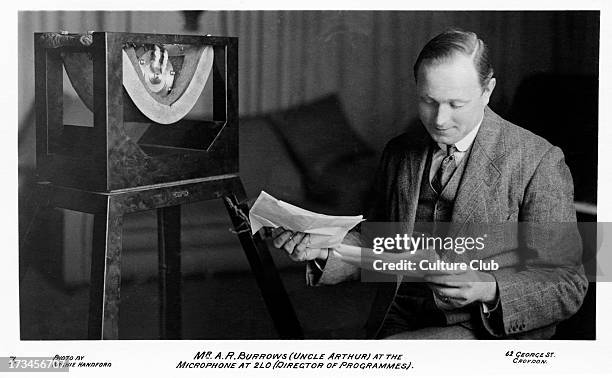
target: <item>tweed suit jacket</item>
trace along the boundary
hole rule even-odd
[[[486,106],[481,126],[471,148],[455,199],[452,215],[452,225],[455,235],[471,224],[543,224],[545,228],[532,227],[510,239],[506,237],[487,242],[484,250],[470,256],[485,261],[494,259],[501,267],[491,272],[497,282],[501,307],[501,326],[493,326],[482,312],[477,317],[466,308],[444,312],[447,325],[478,321],[492,338],[549,338],[554,334],[555,324],[573,315],[581,306],[588,284],[581,262],[581,242],[576,223],[572,178],[561,150],[540,137],[503,119]],[[385,148],[375,180],[373,204],[368,216],[369,221],[404,222],[406,233],[411,234],[414,225],[420,187],[427,155],[431,146],[431,138],[423,127],[418,127],[391,140]],[[361,277],[358,268],[342,261],[331,252],[322,273],[318,276],[311,265],[307,265],[307,283],[312,286],[333,284]],[[376,337],[400,284],[381,284],[373,304],[367,326],[367,337]]]

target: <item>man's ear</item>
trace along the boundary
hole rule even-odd
[[[490,98],[491,95],[496,85],[496,80],[493,76],[492,78],[488,80],[487,84],[485,86],[483,94],[484,98],[484,105],[488,105]]]

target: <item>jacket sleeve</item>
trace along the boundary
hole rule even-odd
[[[545,154],[537,166],[532,176],[528,178],[519,212],[519,248],[524,260],[517,266],[490,272],[497,281],[499,292],[501,319],[497,328],[483,316],[484,327],[494,336],[503,336],[525,332],[554,324],[573,315],[581,306],[588,284],[581,261],[582,247],[580,235],[578,231],[573,200],[573,184],[570,172],[564,161],[563,153],[556,147],[551,147]]]
[[[370,201],[366,219],[369,221],[385,221],[388,216],[387,211],[389,199],[389,192],[394,182],[395,178],[389,173],[392,169],[392,142],[389,142],[385,147],[382,154],[370,193]],[[360,276],[360,268],[343,261],[332,253],[329,253],[328,258],[322,270],[313,262],[308,262],[306,269],[306,281],[308,286],[331,285],[350,280],[357,280]],[[355,243],[359,241],[359,235],[357,231],[351,231],[347,237],[355,240]]]
[[[360,277],[360,272],[359,268],[343,261],[333,253],[330,251],[328,257],[322,270],[312,261],[307,262],[306,275],[306,281],[308,286],[333,285],[345,281],[356,280]]]

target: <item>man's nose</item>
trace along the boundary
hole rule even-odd
[[[440,104],[439,106],[438,104],[435,120],[435,122],[437,126],[441,126],[445,124],[450,118],[450,115],[451,111],[450,107],[444,104]]]

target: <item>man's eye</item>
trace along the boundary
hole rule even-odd
[[[465,104],[463,104],[451,103],[451,107],[454,109],[462,108]]]
[[[421,101],[426,104],[433,104],[433,100],[426,98],[421,98]]]

